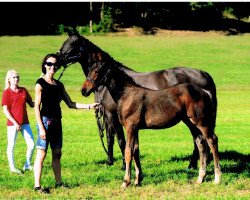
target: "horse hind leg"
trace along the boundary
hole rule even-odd
[[[201,134],[200,130],[192,123],[188,120],[185,120],[184,122],[188,127],[194,139],[193,144],[194,144],[194,148],[193,153],[191,156],[190,162],[188,168],[189,169],[197,169],[197,162],[199,158],[199,152],[196,142],[195,138],[199,135]]]
[[[204,138],[203,139],[202,135],[200,135],[196,137],[195,141],[198,148],[200,160],[200,163],[199,174],[198,178],[196,182],[197,184],[201,184],[203,181],[206,175],[206,165],[207,167],[206,160],[207,160],[206,157],[206,146]]]
[[[201,125],[200,130],[202,131],[204,138],[205,138],[212,153],[214,162],[214,171],[215,177],[214,182],[215,184],[219,184],[221,181],[221,171],[219,163],[218,148],[218,138],[212,130],[207,127],[202,127]]]
[[[194,140],[194,147],[193,154],[192,154],[188,168],[189,169],[197,169],[197,162],[199,158],[199,152],[195,139]],[[203,134],[201,132],[193,123],[190,122],[192,121],[186,120],[185,122],[189,129],[194,139],[195,138],[198,136]],[[205,141],[206,151],[207,149],[206,153],[207,165],[210,161],[209,158],[210,152],[210,150],[208,145],[206,141],[205,139]]]
[[[134,155],[133,157],[135,165],[135,183],[134,181],[135,186],[140,186],[140,184],[143,179],[143,175],[141,167],[140,159],[139,148],[139,142],[138,133],[136,133],[135,136],[134,148],[133,155]]]
[[[214,182],[215,184],[219,184],[221,181],[221,173],[222,175],[219,163],[218,148],[218,138],[213,132],[212,137],[207,138],[207,141],[213,155],[214,165],[214,169],[215,177]]]

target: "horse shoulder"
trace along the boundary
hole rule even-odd
[[[118,103],[118,110],[119,118],[123,125],[128,124],[137,124],[139,123],[139,119],[143,108],[143,103],[144,93],[139,91],[136,87],[132,89],[123,94],[123,95]]]

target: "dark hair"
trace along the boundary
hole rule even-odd
[[[41,68],[43,73],[46,74],[46,70],[45,66],[47,59],[51,57],[55,58],[57,63],[58,69],[61,67],[60,60],[59,56],[57,54],[51,53],[49,54],[48,54],[43,58]]]

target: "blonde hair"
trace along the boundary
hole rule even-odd
[[[10,79],[12,76],[12,74],[15,74],[20,75],[14,70],[9,70],[6,75],[5,84],[5,89],[4,87],[5,90],[9,88],[10,86]]]

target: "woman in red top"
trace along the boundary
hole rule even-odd
[[[26,162],[23,167],[24,171],[33,169],[31,165],[31,161],[33,153],[34,147],[34,140],[31,128],[30,127],[27,113],[26,104],[27,103],[32,107],[34,107],[34,103],[26,88],[18,86],[19,80],[19,76],[17,72],[13,70],[9,70],[6,76],[5,89],[2,96],[2,104],[4,113],[7,118],[7,131],[8,141],[7,150],[7,154],[10,170],[10,171],[14,173],[21,174],[21,171],[15,167],[14,156],[14,149],[16,141],[18,130],[22,133],[27,145],[26,158]]]

